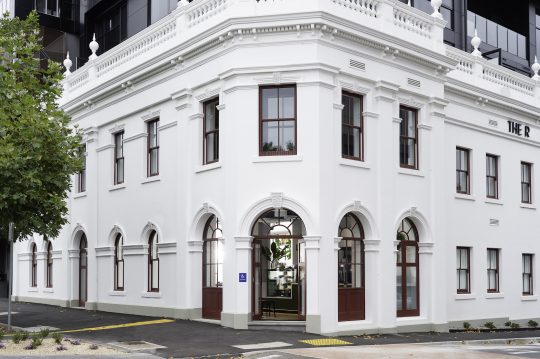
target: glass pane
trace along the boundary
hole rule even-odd
[[[492,290],[496,290],[496,274],[494,270],[490,270],[489,272],[488,270],[488,289]]]
[[[79,299],[83,301],[86,301],[87,297],[87,279],[86,268],[85,270],[84,268],[80,270],[80,284],[79,282],[80,297]]]
[[[158,278],[159,270],[159,261],[158,263],[157,261],[153,263],[152,270],[152,285],[153,289],[159,288],[159,276]]]
[[[518,47],[517,33],[509,29],[508,30],[508,52],[509,52],[515,55],[518,55],[517,47]]]
[[[486,42],[490,45],[497,47],[497,25],[494,21],[487,20],[487,40]]]
[[[406,272],[407,296],[406,301],[408,310],[412,310],[417,308],[417,286],[416,267],[407,267]]]
[[[210,102],[212,103],[207,103],[205,107],[205,128],[207,132],[215,129],[216,108],[215,106],[216,102]]]
[[[403,309],[402,304],[402,268],[400,267],[396,267],[396,304],[397,310],[401,310]]]
[[[508,38],[507,28],[503,27],[505,26],[497,25],[498,33],[498,47],[502,49],[500,50],[507,51],[508,47]]]
[[[353,287],[356,288],[362,288],[362,279],[361,266],[357,264],[353,266],[354,268],[354,278]]]
[[[118,265],[118,287],[123,287],[124,285],[124,264],[123,262],[119,262]]]
[[[344,107],[342,111],[342,123],[345,124],[351,124],[351,103],[352,99],[351,97],[344,94],[342,96],[342,103]]]
[[[458,272],[458,289],[461,290],[466,290],[468,289],[467,280],[467,273],[465,270],[461,270],[459,271]]]
[[[295,118],[295,108],[294,95],[295,89],[291,87],[286,88],[279,88],[279,117],[283,119],[288,118]]]
[[[263,146],[262,151],[277,151],[279,143],[279,137],[278,133],[279,123],[278,121],[273,121],[269,122],[263,122],[262,135]]]
[[[80,265],[82,266],[86,266],[87,264],[87,257],[86,252],[82,252],[80,255]]]
[[[530,288],[529,277],[526,275],[524,275],[523,278],[523,293],[528,293],[530,292]]]
[[[442,5],[443,6],[450,9],[453,9],[453,0],[443,0]]]
[[[357,97],[353,97],[352,99],[353,103],[352,110],[352,125],[360,127],[361,125],[361,119],[362,115],[361,110],[361,99]]]
[[[486,40],[487,26],[486,22],[487,22],[485,18],[481,16],[477,15],[476,16],[476,27],[478,36],[484,43]],[[474,35],[474,29],[473,31],[473,37]]]
[[[119,159],[118,161],[117,159],[117,172],[116,170],[117,178],[117,183],[122,183],[124,180],[124,161],[123,159]]]
[[[474,37],[475,21],[475,16],[476,16],[473,12],[469,11],[467,11],[467,36],[471,38]]]
[[[278,119],[278,88],[273,88],[271,89],[262,89],[262,113],[263,119]]]
[[[439,10],[444,20],[447,22],[446,27],[446,28],[451,29],[453,29],[453,14],[452,10],[442,7]]]
[[[150,153],[150,173],[153,174],[157,174],[158,172],[158,149],[152,149]]]
[[[540,29],[537,28],[536,31],[536,45],[537,57],[540,58]]]
[[[352,128],[354,129],[351,129],[351,142],[349,142],[349,143],[351,147],[351,155],[355,157],[360,157],[361,144],[360,140],[361,136],[360,129],[356,128]]]
[[[409,245],[407,246],[406,247],[406,262],[409,263],[416,263],[416,247],[414,246]]]
[[[279,127],[280,150],[284,151],[293,151],[295,148],[295,121],[281,121]]]
[[[527,51],[526,46],[526,39],[523,35],[519,34],[517,36],[517,41],[518,51],[517,55],[520,57],[525,59],[527,57],[526,55]]]

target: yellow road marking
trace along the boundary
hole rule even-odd
[[[326,339],[320,339],[304,340],[300,340],[300,342],[308,344],[315,346],[322,346],[343,345],[348,345],[352,344],[352,343],[338,339],[333,339],[330,338]]]
[[[59,331],[59,333],[71,333],[89,331],[97,331],[114,329],[132,327],[148,325],[161,324],[175,322],[171,319],[160,319],[158,320],[154,320],[137,322],[121,324],[95,327],[78,329],[71,330]]]

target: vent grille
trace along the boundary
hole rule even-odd
[[[350,67],[360,70],[365,71],[366,67],[365,63],[351,59],[350,60]]]
[[[418,80],[410,78],[408,78],[407,81],[408,85],[420,88],[421,86],[421,82]]]
[[[499,220],[497,219],[490,219],[489,222],[490,225],[495,226],[499,226]]]

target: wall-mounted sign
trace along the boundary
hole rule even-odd
[[[242,283],[247,282],[247,273],[239,273],[239,282]]]
[[[527,138],[531,137],[530,136],[530,127],[526,125],[512,121],[508,120],[508,132],[514,134]]]

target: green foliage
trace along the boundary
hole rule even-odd
[[[505,327],[510,327],[512,323],[511,321],[507,321],[504,323]]]
[[[471,324],[468,322],[463,322],[463,327],[465,330],[469,330],[471,328]]]
[[[4,329],[0,328],[0,341],[4,338],[5,334],[5,333]]]
[[[0,238],[7,238],[8,222],[15,222],[15,240],[21,240],[34,233],[54,238],[65,223],[67,210],[66,201],[72,175],[81,169],[82,162],[78,152],[81,140],[80,135],[71,127],[69,118],[57,104],[62,92],[62,74],[60,65],[51,61],[42,64],[36,55],[42,50],[37,12],[33,12],[24,20],[17,18],[0,17]]]
[[[13,334],[12,339],[13,343],[17,344],[21,342],[23,340],[22,337],[22,331],[21,333],[20,331]]]
[[[50,332],[51,331],[47,328],[43,328],[42,330],[41,328],[40,334],[42,338],[47,338]]]
[[[28,339],[29,337],[29,333],[25,331],[21,331],[20,334],[21,332],[21,337],[23,341]]]
[[[38,346],[42,345],[43,337],[38,333],[34,333],[32,336],[32,346],[35,348],[40,347]]]
[[[63,338],[62,334],[58,333],[59,332],[54,332],[52,335],[52,337],[54,340],[56,344],[61,344]]]
[[[513,329],[517,329],[521,327],[520,326],[519,323],[511,323],[511,326],[509,326]]]
[[[533,320],[529,320],[528,322],[528,326],[532,328],[534,328],[538,327],[538,322],[537,322]]]
[[[493,322],[487,322],[484,324],[484,328],[485,327],[488,329],[492,330],[496,328],[496,327]]]

